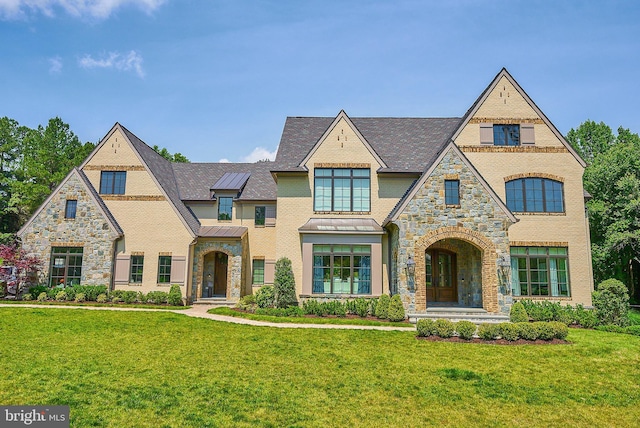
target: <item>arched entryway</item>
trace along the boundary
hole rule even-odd
[[[228,281],[228,273],[229,263],[227,254],[220,251],[214,251],[205,254],[203,258],[202,281],[201,293],[200,298],[227,297]]]

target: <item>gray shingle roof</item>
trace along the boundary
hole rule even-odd
[[[388,166],[379,172],[409,172],[420,173],[425,170],[445,146],[460,122],[461,118],[350,118],[354,124],[372,147]],[[289,117],[286,121],[276,159],[272,169],[276,171],[305,171],[298,166],[335,119],[330,117]]]
[[[276,200],[276,184],[270,173],[274,162],[258,162],[256,163],[174,163],[173,168],[181,200],[195,201],[200,200],[210,200],[210,188],[227,173],[246,173],[250,175],[238,200]]]

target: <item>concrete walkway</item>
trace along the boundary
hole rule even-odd
[[[209,305],[195,305],[188,309],[182,310],[154,309],[133,308],[121,307],[109,307],[61,305],[15,304],[4,304],[0,303],[0,308],[5,307],[15,307],[65,309],[105,310],[116,311],[169,312],[199,318],[208,319],[216,321],[247,325],[264,327],[287,328],[339,329],[350,330],[371,330],[394,331],[412,331],[411,327],[379,326],[353,325],[323,324],[275,323],[221,315],[211,314],[206,312],[215,306]]]

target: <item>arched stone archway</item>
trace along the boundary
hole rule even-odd
[[[205,257],[209,254],[217,252],[227,255],[226,290],[225,296],[228,301],[235,301],[239,300],[241,294],[242,280],[242,262],[243,246],[241,241],[232,241],[228,242],[214,241],[202,241],[197,243],[194,249],[194,263],[192,275],[192,279],[194,286],[192,292],[192,300],[197,300],[202,294]]]
[[[484,310],[495,313],[499,311],[498,299],[497,252],[495,244],[481,233],[458,226],[451,226],[437,229],[429,232],[416,241],[414,249],[415,271],[415,308],[417,312],[425,311],[427,307],[427,300],[425,278],[425,254],[428,248],[440,241],[448,239],[457,239],[471,244],[480,250],[482,255],[481,269],[482,275],[482,302]]]

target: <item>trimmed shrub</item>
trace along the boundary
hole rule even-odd
[[[321,316],[326,316],[325,309],[318,301],[311,299],[303,302],[302,310],[303,309],[303,314]]]
[[[383,294],[379,297],[375,312],[375,316],[380,319],[388,319],[388,312],[391,298],[387,294]]]
[[[168,294],[168,303],[173,306],[182,306],[183,302],[182,297],[182,293],[179,285],[175,284],[171,285],[170,290]]]
[[[553,321],[549,323],[550,327],[553,331],[554,338],[560,339],[562,340],[566,339],[567,336],[569,332],[568,327],[565,323],[557,321]]]
[[[373,299],[369,299],[370,308],[369,313],[370,311],[371,316],[375,316],[379,299],[375,299],[375,298]],[[346,311],[346,308],[345,309]]]
[[[84,293],[77,293],[75,296],[75,302],[81,303],[86,301],[86,298]]]
[[[364,318],[368,315],[369,311],[369,305],[370,307],[368,300],[364,298],[357,298],[359,299],[355,299],[355,310],[357,315]]]
[[[280,317],[300,317],[304,315],[303,311],[300,307],[296,306],[290,306],[286,308],[257,308],[255,312],[258,315],[264,315]]]
[[[48,296],[46,292],[42,292],[38,295],[37,300],[43,302],[48,300]]]
[[[255,301],[255,295],[251,294],[252,295],[246,295],[241,297],[238,302],[235,306],[236,308],[247,311],[255,311],[256,304]]]
[[[538,338],[544,340],[552,340],[555,336],[555,330],[553,326],[548,322],[534,322],[534,326],[537,330],[538,334]]]
[[[96,301],[99,303],[106,303],[108,300],[107,295],[104,293],[97,296]]]
[[[136,291],[126,290],[122,295],[123,302],[129,304],[136,302],[138,293]]]
[[[167,302],[168,298],[168,294],[167,292],[159,291],[152,291],[147,294],[147,300],[149,303],[158,304],[163,304]]]
[[[492,340],[497,339],[500,333],[500,329],[498,324],[483,323],[478,327],[478,331],[477,333],[480,338],[484,340]]]
[[[108,293],[107,286],[103,285],[97,285],[95,286],[84,286],[82,292],[84,292],[87,300],[90,301],[96,301],[98,296],[101,294],[106,294]]]
[[[521,302],[516,302],[511,306],[510,313],[510,321],[514,323],[529,322],[529,316],[524,306]]]
[[[417,334],[420,337],[428,337],[436,334],[435,322],[431,319],[419,319],[416,324]]]
[[[515,324],[518,330],[518,334],[522,339],[529,340],[534,340],[538,339],[538,331],[536,327],[532,323],[526,322],[520,322]]]
[[[434,324],[436,335],[442,338],[449,338],[453,336],[455,330],[454,325],[450,320],[444,319],[437,319]]]
[[[519,339],[519,335],[518,326],[513,323],[508,323],[500,323],[499,326],[500,336],[504,339],[508,341],[515,341]]]
[[[401,300],[400,295],[396,294],[391,298],[387,314],[388,320],[394,322],[405,321],[405,313],[404,306]]]
[[[122,302],[122,298],[116,295],[111,298],[111,302],[114,303],[118,303]]]
[[[34,300],[38,299],[41,293],[45,292],[46,294],[47,288],[47,287],[42,285],[38,285],[38,286],[31,287],[28,292],[29,292]]]
[[[147,297],[145,293],[141,291],[140,290],[137,294],[136,301],[140,303],[147,303]]]
[[[587,328],[591,329],[598,325],[599,321],[597,316],[594,310],[589,310],[583,309],[577,316],[577,323],[583,327],[583,328]]]
[[[274,307],[274,287],[269,285],[261,287],[256,293],[256,305],[260,308]]]
[[[64,301],[67,299],[67,295],[65,291],[63,290],[61,290],[57,292],[55,298],[56,301]]]
[[[599,284],[596,291],[592,293],[593,304],[596,309],[596,314],[601,324],[611,324],[618,325],[623,327],[629,324],[628,312],[629,310],[629,295],[626,287],[621,281],[614,279],[607,279]]]
[[[295,288],[295,280],[292,269],[290,259],[283,257],[276,261],[275,268],[274,287],[274,303],[275,307],[282,308],[295,305],[297,306],[297,302]]]
[[[465,340],[471,340],[477,329],[476,325],[469,321],[461,320],[463,321],[458,321],[455,325],[455,331],[457,332],[459,337]]]
[[[337,300],[334,300],[323,303],[326,308],[326,314],[341,317],[345,317],[347,312],[345,304]]]

